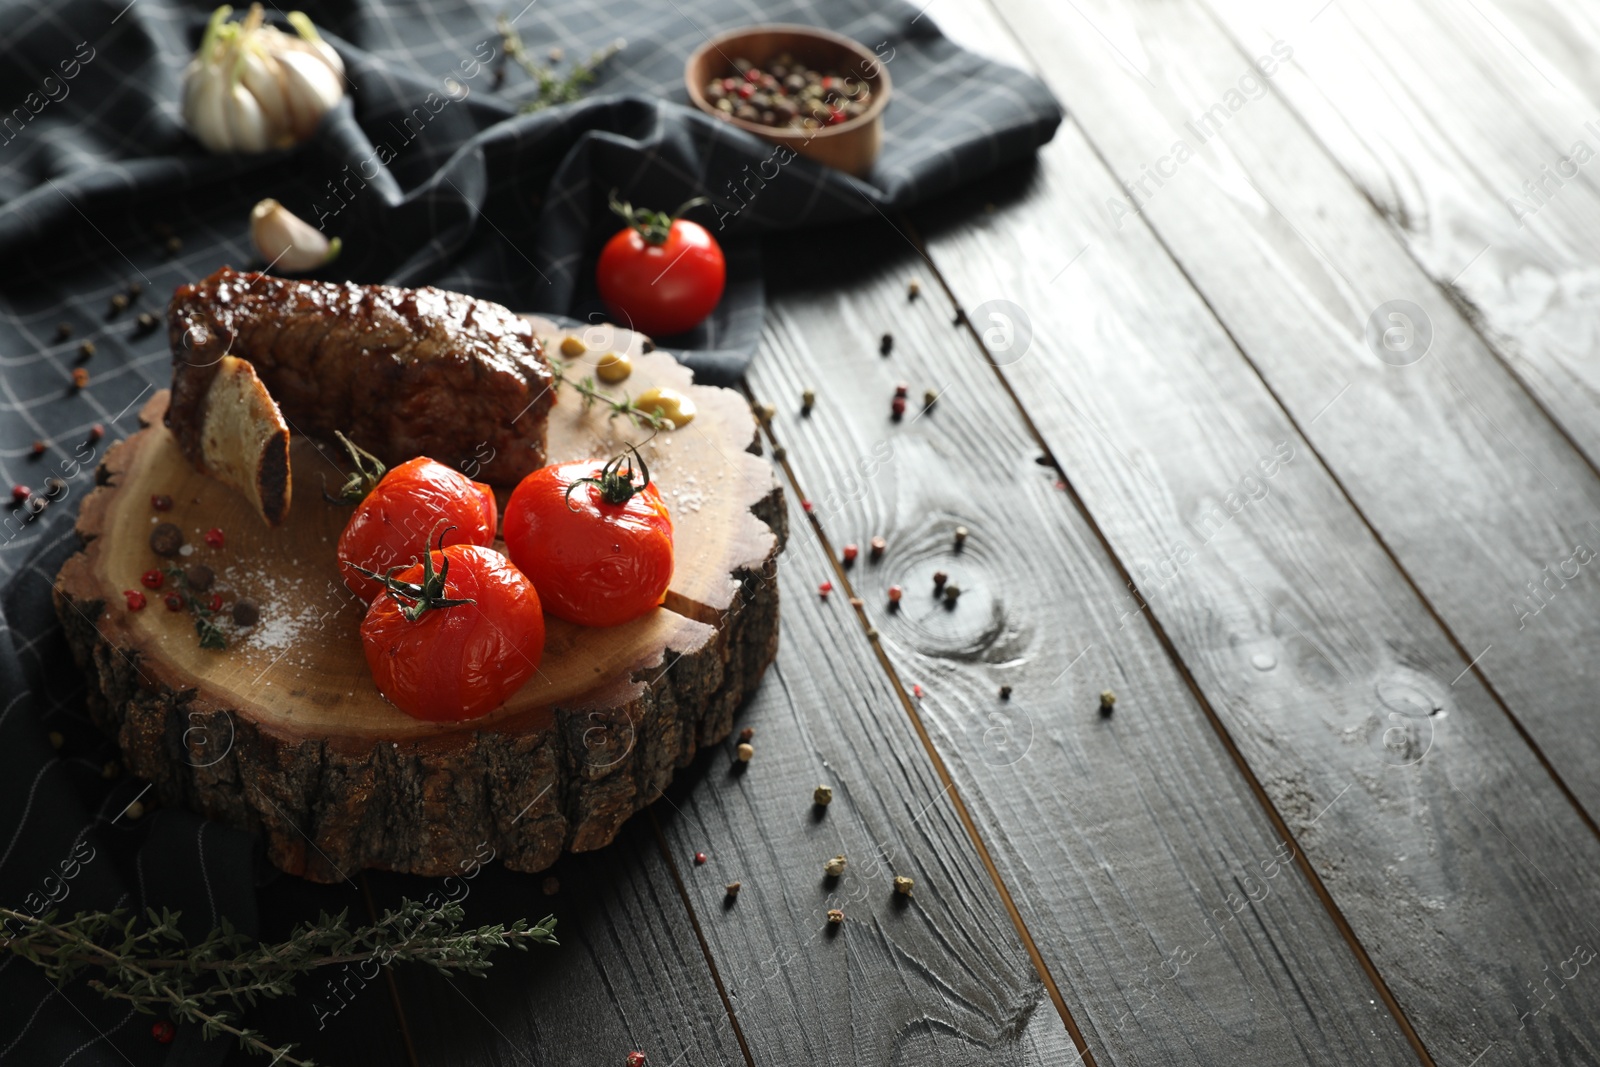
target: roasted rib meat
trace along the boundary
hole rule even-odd
[[[498,304],[438,289],[293,281],[224,267],[199,283],[179,287],[168,309],[168,328],[174,360],[172,397],[165,420],[188,460],[207,470],[204,433],[207,399],[224,355],[250,362],[293,431],[332,443],[337,429],[391,466],[417,456],[427,456],[494,485],[511,486],[546,462],[546,414],[555,397],[552,372],[529,323]]]

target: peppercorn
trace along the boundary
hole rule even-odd
[[[163,602],[167,610],[174,612],[181,610],[184,606],[184,599],[181,594],[175,592],[171,592],[165,595]]]
[[[45,498],[41,496],[36,496],[28,500],[26,505],[30,515],[36,516],[42,513],[50,502]]]
[[[822,598],[826,599],[832,591],[833,587],[831,581],[824,581],[818,585],[819,594]]]
[[[1111,715],[1117,698],[1113,690],[1107,689],[1100,694],[1100,710],[1103,715]]]
[[[596,369],[598,377],[603,381],[609,384],[619,383],[627,379],[631,374],[633,369],[631,357],[622,353],[608,352],[601,356],[597,362]]]
[[[874,536],[869,543],[869,548],[870,558],[874,561],[880,560],[886,548],[886,540],[881,536]]]
[[[891,585],[887,593],[889,602],[892,610],[896,610],[903,596],[903,591],[900,585]]]
[[[225,536],[223,531],[219,528],[214,527],[208,530],[203,536],[205,542],[210,548],[219,549],[223,547],[225,543]]]
[[[742,742],[750,742],[753,738],[755,732],[752,727],[746,727],[739,733],[739,740]]]
[[[151,498],[151,506],[154,510],[163,512],[171,509],[173,505],[172,499],[169,495],[163,494],[153,494]]]
[[[908,302],[913,302],[918,299],[921,289],[919,279],[913,279],[909,281],[907,288],[907,294]]]
[[[208,610],[213,613],[220,612],[223,605],[223,597],[219,594],[212,594],[208,602]]]
[[[949,583],[944,588],[943,593],[947,606],[953,606],[959,597],[961,593],[960,587],[953,583]]]
[[[234,623],[242,627],[253,626],[259,619],[260,615],[258,606],[254,601],[248,598],[241,598],[235,602],[232,611]]]
[[[129,611],[138,611],[143,609],[146,605],[147,601],[144,594],[136,590],[125,590],[122,595],[124,596],[126,602],[126,606]]]
[[[136,319],[135,337],[141,337],[147,335],[155,330],[159,324],[156,316],[149,312],[141,312]]]
[[[125,809],[124,813],[129,819],[136,820],[142,817],[145,812],[145,807],[140,801],[135,800]]]
[[[697,851],[693,857],[695,865],[704,865],[707,861],[707,855],[702,851]]]
[[[833,795],[833,791],[831,787],[825,784],[819,784],[815,789],[813,793],[813,800],[814,804],[820,807],[825,807],[832,803]]]
[[[884,356],[890,355],[894,344],[893,334],[885,332],[880,339],[880,354]]]
[[[568,335],[562,339],[559,348],[562,355],[569,358],[579,358],[588,351],[587,345],[578,336]]]
[[[738,761],[742,763],[749,763],[753,757],[754,751],[752,745],[746,742],[742,742],[737,746],[736,753]]]
[[[31,489],[19,483],[13,485],[11,492],[11,498],[14,506],[19,505],[28,500],[31,495]]]
[[[157,568],[151,568],[143,573],[140,580],[142,585],[151,590],[160,589],[163,585],[165,581],[165,576],[161,570]]]
[[[919,684],[914,684],[912,688],[912,694],[916,699],[921,700],[924,695],[924,688]]]
[[[801,411],[803,415],[809,415],[814,407],[816,396],[814,389],[806,388],[802,393],[802,404]]]
[[[728,883],[725,887],[725,894],[729,900],[736,899],[741,888],[741,882],[735,881]]]
[[[911,896],[914,886],[914,882],[912,878],[905,876],[894,876],[893,881],[894,890],[897,894],[908,897]]]
[[[814,503],[808,499],[803,499],[801,503],[804,511],[808,514],[814,513],[815,507]]]
[[[759,419],[762,424],[769,424],[775,416],[776,412],[775,406],[769,403],[762,403],[755,406],[755,410]]]
[[[64,322],[60,322],[56,329],[55,340],[58,342],[66,340],[72,335],[73,329],[70,323]]]
[[[999,696],[1001,700],[1009,700],[1012,693],[1012,687],[1009,685],[1002,685],[999,690]]]
[[[844,921],[844,912],[840,909],[830,909],[827,913],[827,920],[830,925],[841,925]]]
[[[785,447],[780,445],[774,447],[772,455],[774,460],[778,462],[782,462],[786,459],[787,453]]]
[[[923,399],[925,408],[933,408],[938,400],[939,394],[934,390],[930,388],[925,390]]]
[[[72,380],[74,388],[81,390],[87,387],[90,381],[90,376],[88,371],[82,367],[76,367],[71,373]]]
[[[81,360],[87,360],[95,355],[96,347],[92,341],[85,340],[78,346],[78,355]]]
[[[37,456],[42,454],[46,451],[47,447],[45,442],[41,440],[33,440],[31,447],[31,454]]]
[[[129,303],[129,297],[124,293],[116,293],[111,296],[109,304],[109,316],[114,317],[128,307]]]
[[[646,1054],[642,1051],[635,1050],[628,1053],[625,1059],[625,1067],[645,1067],[647,1060]]]
[[[90,442],[96,442],[100,440],[104,437],[106,431],[104,425],[100,423],[94,423],[89,430],[88,438]]]
[[[948,579],[946,572],[940,571],[936,571],[933,575],[933,580],[936,592],[941,591]]]
[[[46,492],[49,497],[53,498],[65,492],[67,488],[67,483],[59,477],[54,476],[46,479],[45,484]]]
[[[891,407],[891,416],[893,420],[897,422],[901,420],[906,410],[906,402],[905,398],[897,396],[892,400]]]
[[[957,550],[961,549],[970,533],[965,526],[956,526],[954,533],[954,543]]]
[[[966,320],[964,311],[957,309],[952,320],[952,326],[960,327]]]
[[[843,546],[842,555],[842,562],[847,565],[851,564],[857,559],[859,552],[858,546],[854,543],[848,543]]]
[[[130,300],[136,300],[142,293],[143,287],[141,283],[135,280],[130,280],[126,287],[126,292]]]
[[[189,589],[199,592],[204,592],[212,586],[215,578],[214,572],[208,567],[202,564],[193,564],[185,570],[185,583]]]
[[[149,547],[158,555],[169,558],[177,556],[184,543],[183,531],[175,524],[165,521],[153,528],[149,537]]]
[[[182,249],[183,245],[181,239],[175,235],[167,238],[164,244],[165,251],[170,255],[177,255]]]
[[[896,386],[894,394],[895,398],[907,398],[909,389],[908,384],[904,382],[899,382]]]
[[[828,860],[824,866],[824,871],[826,876],[832,878],[840,877],[846,868],[847,862],[846,858],[843,854],[839,854]]]
[[[151,1036],[160,1044],[170,1044],[175,1038],[175,1027],[169,1020],[158,1020],[151,1025]]]

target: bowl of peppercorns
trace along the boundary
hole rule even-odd
[[[797,154],[863,178],[870,171],[882,144],[882,115],[892,91],[886,60],[852,39],[826,30],[796,25],[766,25],[727,32],[707,41],[691,55],[686,64],[685,81],[689,97],[698,109],[778,145],[773,161],[780,165]]]

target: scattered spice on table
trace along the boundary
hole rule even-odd
[[[170,592],[164,596],[164,603],[168,611],[175,612],[182,610],[184,606],[184,599],[182,595],[176,592]]]
[[[908,302],[913,302],[918,299],[921,289],[920,280],[913,278],[908,282],[907,291],[907,296]]]
[[[142,337],[155,331],[158,325],[158,318],[150,312],[141,312],[136,319],[135,337]]]
[[[806,388],[802,393],[802,404],[801,411],[803,415],[809,415],[814,407],[816,396],[814,389]]]
[[[924,696],[924,688],[919,684],[913,684],[912,690],[913,696],[920,701]]]
[[[824,871],[826,876],[832,878],[840,877],[843,873],[847,865],[847,859],[843,854],[839,854],[826,861],[824,865]]]
[[[164,244],[164,250],[170,255],[176,255],[181,252],[183,245],[182,240],[175,235],[167,238]]]
[[[176,1029],[174,1024],[167,1020],[158,1020],[151,1025],[151,1034],[154,1040],[161,1044],[171,1044],[175,1037]]]
[[[964,526],[956,526],[954,533],[954,544],[957,550],[962,548],[969,534],[968,529]]]
[[[773,448],[773,457],[775,461],[782,462],[786,459],[787,453],[785,447],[780,445]]]
[[[159,589],[164,585],[165,580],[165,576],[161,570],[157,568],[151,568],[141,574],[141,584],[147,588],[152,590]]]
[[[815,507],[814,503],[808,499],[802,499],[802,509],[808,514],[814,513]]]
[[[90,381],[90,376],[88,370],[82,367],[73,368],[72,375],[72,381],[75,389],[81,390],[87,387]]]
[[[844,921],[845,916],[842,909],[829,909],[827,913],[827,920],[830,925],[841,925]]]
[[[729,900],[736,899],[741,888],[741,882],[736,881],[725,884],[725,894]]]
[[[952,322],[953,326],[959,327],[965,323],[966,319],[964,311],[957,309],[953,317]]]
[[[1101,692],[1100,697],[1100,710],[1103,715],[1110,715],[1114,708],[1117,698],[1113,690],[1108,689]]]
[[[628,1053],[625,1059],[625,1067],[645,1067],[647,1060],[646,1054],[642,1051],[635,1050]]]
[[[1009,700],[1012,693],[1012,687],[1009,685],[1002,685],[999,690],[999,698],[1002,700]]]
[[[770,403],[761,403],[756,406],[755,410],[758,418],[763,425],[770,424],[776,413],[776,409],[774,405]]]
[[[903,418],[906,408],[906,399],[901,396],[895,396],[891,403],[891,416],[894,421],[898,422]]]
[[[819,784],[815,789],[813,793],[813,800],[814,804],[821,807],[825,807],[829,805],[833,798],[833,791],[830,786],[823,784]]]
[[[890,355],[892,351],[894,343],[894,339],[892,333],[885,332],[881,337],[879,349],[881,355],[886,356]]]
[[[147,605],[147,599],[143,593],[136,590],[125,590],[122,595],[124,596],[128,611],[140,611]]]
[[[896,893],[903,896],[911,897],[914,887],[914,880],[906,876],[895,876],[893,879],[893,886]]]
[[[151,498],[151,506],[154,510],[162,512],[171,510],[173,503],[172,499],[169,495],[163,494],[153,494]]]
[[[869,543],[870,558],[874,561],[880,560],[886,548],[886,540],[881,536],[874,536]]]
[[[896,610],[903,596],[903,591],[901,586],[897,585],[892,585],[888,588],[887,595],[891,610]]]
[[[125,808],[124,815],[131,820],[138,820],[145,812],[145,805],[136,799]]]
[[[70,338],[73,332],[72,324],[65,322],[60,322],[56,329],[55,340],[58,342],[64,341]]]
[[[936,592],[942,590],[948,580],[948,575],[943,571],[935,571],[933,575],[933,581]]]
[[[707,861],[707,856],[705,852],[701,851],[697,851],[694,855],[694,863],[697,865],[704,865]]]
[[[939,395],[936,391],[930,388],[925,390],[923,399],[925,408],[931,409],[936,405]]]
[[[96,347],[92,341],[86,340],[79,345],[78,354],[80,360],[87,360],[93,357],[96,351]]]
[[[114,317],[126,310],[129,305],[129,297],[124,293],[116,293],[111,296],[109,303],[108,312],[108,317]]]
[[[88,439],[90,443],[97,442],[103,438],[106,432],[104,425],[100,423],[96,423],[91,426],[88,435]]]
[[[943,594],[947,607],[953,607],[961,594],[961,589],[956,583],[949,583],[944,587]]]
[[[755,732],[753,727],[746,727],[740,731],[739,740],[742,742],[748,742],[752,741]]]
[[[819,595],[825,600],[833,590],[833,584],[829,581],[825,581],[819,584],[818,589]]]
[[[163,522],[154,527],[149,536],[149,545],[152,551],[161,556],[170,558],[177,556],[185,541],[182,530],[175,523]]]
[[[222,529],[214,527],[208,530],[203,536],[205,542],[210,548],[219,549],[225,546],[225,535]]]
[[[814,130],[848,121],[865,113],[873,96],[867,81],[832,70],[812,69],[783,52],[765,70],[741,56],[732,61],[736,73],[707,81],[703,93],[719,114],[770,127]]]
[[[212,569],[202,564],[194,564],[187,568],[184,573],[186,583],[190,589],[202,592],[209,590],[215,579],[215,575]]]
[[[738,761],[742,763],[747,763],[751,761],[754,753],[753,746],[747,742],[742,742],[737,746],[736,753]]]
[[[233,622],[240,627],[250,627],[255,625],[260,619],[259,607],[255,601],[249,598],[241,598],[234,603],[232,611]]]
[[[858,544],[852,543],[848,543],[843,546],[842,555],[842,561],[846,566],[852,563],[857,559],[859,552]]]

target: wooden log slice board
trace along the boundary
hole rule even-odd
[[[189,467],[161,422],[168,394],[160,393],[140,412],[144,428],[108,451],[77,521],[84,548],[65,563],[56,580],[56,605],[75,655],[89,676],[92,711],[118,737],[129,771],[152,782],[161,800],[263,834],[271,860],[285,871],[327,883],[369,866],[428,875],[451,874],[491,850],[515,870],[541,871],[562,853],[603,847],[629,816],[654,799],[699,747],[727,737],[737,708],[775,656],[779,619],[775,562],[786,532],[781,490],[759,451],[757,427],[740,393],[693,385],[690,372],[634,334],[590,329],[591,355],[570,362],[575,373],[605,350],[629,351],[636,370],[613,394],[667,385],[690,395],[699,411],[692,424],[638,445],[674,517],[675,574],[664,607],[623,626],[593,630],[550,618],[541,669],[503,708],[466,724],[435,724],[412,719],[384,701],[371,680],[357,630],[364,607],[339,581],[334,548],[350,509],[324,503],[319,490],[342,482],[332,451],[297,437],[292,446],[293,503],[285,525],[269,530],[239,494]],[[140,588],[140,574],[164,562],[148,546],[150,530],[160,520],[179,524],[187,540],[180,564],[205,563],[227,603],[248,596],[260,604],[261,621],[248,629],[225,622],[227,650],[201,650],[190,613],[166,611],[157,592],[142,611],[128,611],[121,591]],[[612,419],[564,385],[547,423],[551,462],[612,455],[649,434],[626,418]],[[552,351],[563,335],[552,323],[533,320]],[[206,547],[202,534],[214,526],[226,531],[224,548]],[[154,512],[150,498],[159,492],[175,501],[170,512]]]

